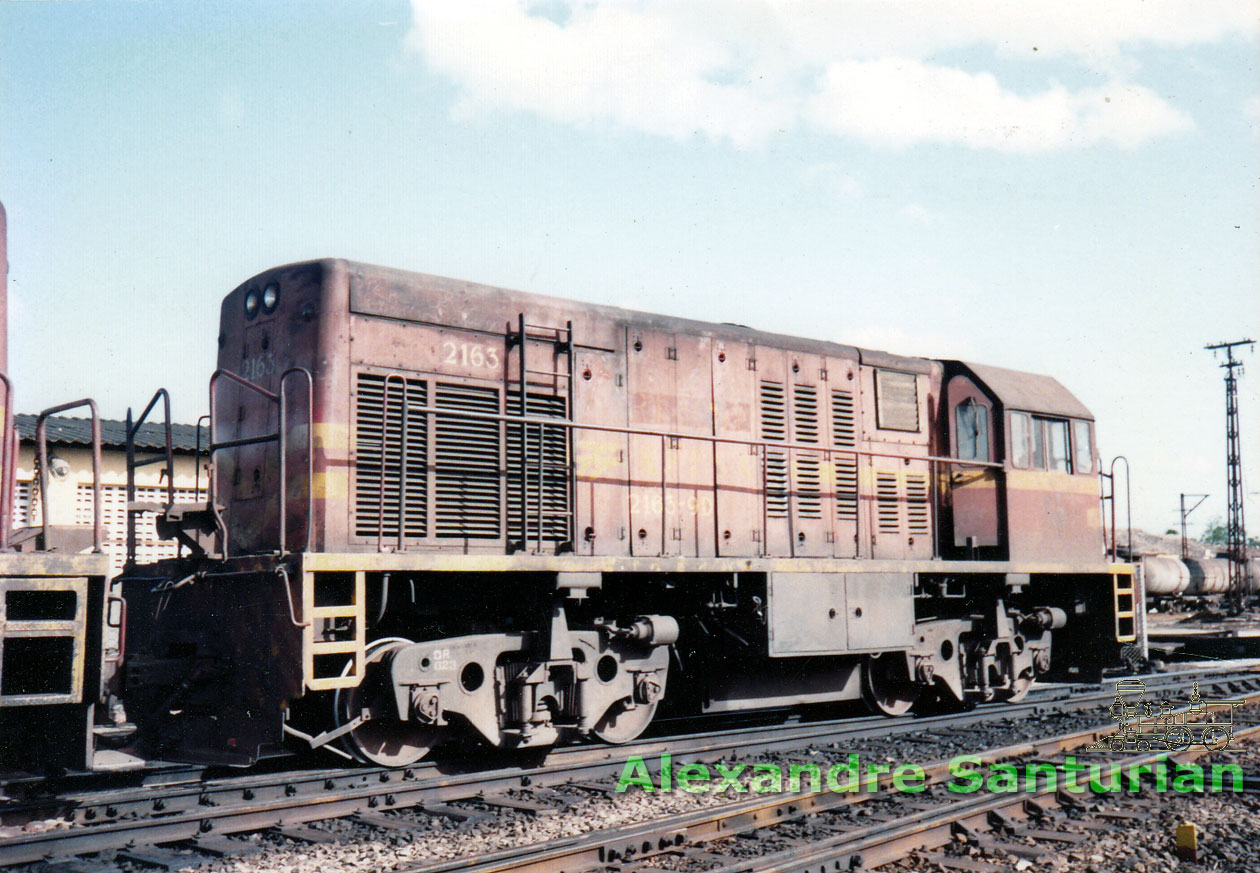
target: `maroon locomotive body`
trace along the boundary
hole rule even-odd
[[[167,510],[164,527],[214,531],[217,547],[183,564],[133,569],[128,585],[133,628],[127,656],[130,709],[153,712],[148,734],[165,754],[248,762],[289,740],[388,765],[410,762],[460,731],[498,746],[545,746],[573,735],[621,742],[642,732],[661,703],[718,711],[864,698],[878,710],[899,715],[926,695],[958,700],[1019,698],[1039,675],[1097,669],[1134,637],[1131,575],[1103,559],[1093,416],[1050,377],[952,361],[935,361],[574,302],[330,259],[269,270],[238,287],[224,300],[212,405],[213,498],[208,512]]]

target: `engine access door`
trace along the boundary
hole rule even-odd
[[[994,403],[967,377],[959,375],[949,381],[947,391],[950,456],[959,460],[949,469],[949,483],[952,511],[953,543],[956,548],[1001,546],[1002,542],[1001,513],[1003,479],[1000,467],[986,466],[997,459],[996,451]]]

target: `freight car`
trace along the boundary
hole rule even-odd
[[[107,746],[124,739],[132,729],[117,699],[109,696],[109,684],[120,658],[118,636],[124,607],[116,591],[111,591],[108,559],[101,550],[101,523],[98,509],[91,529],[48,524],[48,468],[44,424],[48,414],[87,405],[93,414],[94,506],[99,507],[100,438],[94,403],[86,399],[41,412],[37,425],[41,487],[35,495],[27,494],[25,518],[15,519],[17,438],[13,423],[14,390],[7,372],[7,215],[0,204],[0,430],[0,772],[16,768],[123,769],[140,762]],[[38,521],[31,512],[32,504],[42,509]]]
[[[580,736],[618,744],[640,735],[662,704],[707,713],[865,699],[875,710],[897,716],[928,696],[958,702],[1019,699],[1038,676],[1086,676],[1113,662],[1135,632],[1131,568],[1103,559],[1093,417],[1053,378],[958,361],[936,361],[586,304],[332,259],[270,269],[236,288],[222,304],[217,371],[210,380],[212,496],[208,506],[153,506],[160,528],[194,546],[209,536],[215,543],[191,559],[130,568],[123,580],[129,610],[124,693],[148,754],[161,758],[246,764],[296,744],[382,765],[408,765],[451,737],[472,737],[498,748],[541,748]]]
[[[1229,592],[1230,567],[1228,559],[1201,557],[1195,558],[1156,554],[1140,556],[1137,560],[1142,565],[1146,594],[1149,600],[1157,604],[1174,603],[1180,600],[1219,599]],[[1245,595],[1256,594],[1256,587],[1260,582],[1260,560],[1253,558],[1248,561]]]

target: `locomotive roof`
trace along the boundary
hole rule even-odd
[[[232,294],[241,293],[262,277],[282,271],[318,266],[332,275],[344,270],[350,281],[350,310],[363,314],[497,333],[504,331],[503,313],[510,310],[551,313],[558,317],[587,314],[602,322],[796,350],[806,353],[858,359],[865,365],[922,373],[931,373],[933,359],[900,355],[833,342],[765,332],[736,324],[699,321],[562,298],[341,259],[324,259],[286,265],[268,270],[241,284]],[[956,362],[974,372],[1006,406],[1033,411],[1093,420],[1089,410],[1053,377],[979,364]],[[576,345],[603,349],[596,339],[575,335]]]
[[[971,371],[1006,408],[1069,417],[1093,420],[1093,415],[1074,395],[1053,377],[1002,368],[994,366],[959,361],[961,365]]]
[[[587,313],[611,324],[624,324],[694,336],[706,336],[737,342],[795,349],[805,353],[860,359],[864,364],[921,373],[929,373],[933,362],[927,358],[904,356],[832,342],[760,331],[739,324],[706,322],[554,297],[432,275],[348,261],[345,265],[351,280],[351,309],[358,312],[419,321],[432,321],[436,312],[442,312],[442,324],[453,324],[479,330],[503,330],[499,315],[503,309],[526,303],[531,310]],[[394,291],[423,290],[426,298],[423,312],[403,293],[381,293],[384,288]],[[578,346],[587,344],[580,335],[574,337]],[[484,305],[473,305],[475,297]],[[366,289],[376,285],[375,294]]]

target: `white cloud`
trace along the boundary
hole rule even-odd
[[[697,134],[747,147],[801,125],[874,144],[948,143],[983,149],[1038,150],[1112,143],[1127,148],[1191,127],[1190,119],[1148,88],[1131,81],[1140,69],[1129,53],[1142,47],[1200,45],[1259,29],[1253,8],[1236,0],[1108,0],[1104,10],[1093,0],[1046,2],[999,0],[856,0],[786,3],[727,0],[613,2],[549,0],[545,5],[520,0],[413,0],[414,21],[407,42],[435,71],[452,79],[462,91],[461,111],[478,112],[488,107],[521,110],[575,125],[613,124],[680,139]],[[1023,93],[974,60],[965,68],[932,61],[942,53],[964,51],[974,58],[1001,58],[1004,66],[1047,83],[1036,93]],[[1108,85],[1072,90],[1052,82],[1039,66],[1050,62],[1088,71]]]
[[[883,59],[870,62],[848,61],[833,65],[826,73],[820,92],[811,100],[806,115],[821,128],[883,144],[902,146],[925,142],[950,143],[979,148],[1016,151],[1037,151],[1109,142],[1130,148],[1157,136],[1192,128],[1192,121],[1143,87],[1121,84],[1072,92],[1056,84],[1036,95],[1021,96],[1003,88],[991,73],[974,74],[906,59]]]

